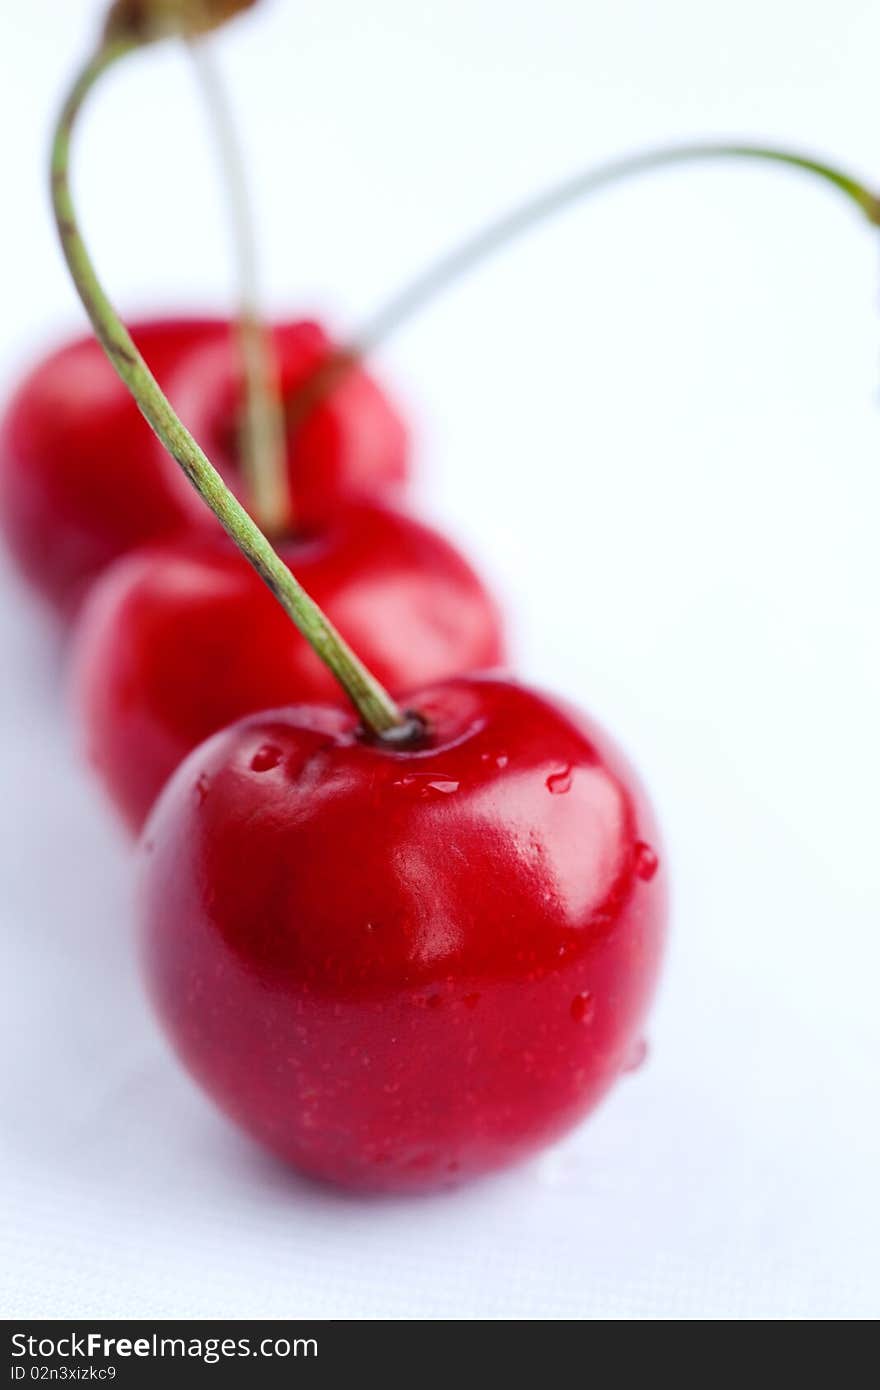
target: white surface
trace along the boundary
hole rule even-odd
[[[516,612],[521,669],[586,704],[616,732],[642,768],[661,811],[677,890],[671,950],[647,1063],[564,1148],[525,1169],[440,1200],[366,1203],[316,1192],[274,1166],[219,1119],[172,1063],[145,1010],[132,964],[127,851],[74,758],[59,695],[61,663],[28,598],[2,574],[0,893],[4,1259],[0,1311],[6,1315],[705,1318],[864,1316],[880,1313],[878,1176],[878,703],[877,624],[880,439],[876,241],[840,201],[797,176],[731,168],[670,174],[609,195],[511,251],[393,342],[385,361],[419,421],[420,496],[482,561]],[[869,0],[744,2],[723,14],[694,0],[612,6],[573,0],[448,0],[441,8],[399,0],[276,4],[223,41],[222,56],[252,148],[269,287],[276,304],[331,310],[344,328],[449,239],[549,178],[637,143],[704,133],[785,138],[880,177],[876,108],[880,13]],[[95,253],[124,305],[218,302],[228,286],[227,243],[184,64],[159,51],[107,85],[83,130],[77,180]],[[80,321],[48,228],[41,159],[55,94],[92,34],[86,0],[38,0],[2,6],[0,110],[6,201],[0,367],[5,384],[50,331]],[[165,207],[138,179],[166,156]]]

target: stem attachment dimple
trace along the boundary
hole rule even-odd
[[[103,44],[76,79],[57,119],[51,151],[51,195],[55,219],[64,255],[77,291],[109,360],[134,397],[140,411],[247,560],[265,582],[304,637],[342,686],[367,726],[379,737],[407,723],[404,715],[309,596],[235,497],[172,409],[102,287],[80,233],[70,186],[69,172],[71,136],[84,101],[102,74],[140,44],[138,39],[127,36]]]

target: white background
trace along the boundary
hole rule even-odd
[[[313,1189],[266,1159],[215,1114],[173,1063],[144,1006],[132,957],[128,848],[77,761],[63,694],[63,659],[32,600],[5,569],[0,594],[0,889],[3,1263],[0,1309],[5,1315],[696,1318],[871,1316],[880,1313],[878,1064],[878,525],[880,521],[880,338],[876,238],[836,195],[785,172],[729,167],[668,173],[606,195],[512,249],[393,340],[381,362],[415,419],[419,501],[467,545],[508,600],[521,670],[582,703],[614,730],[640,765],[661,812],[676,890],[672,942],[646,1063],[563,1148],[518,1171],[436,1200],[364,1202]],[[880,181],[877,93],[880,11],[868,0],[747,0],[727,9],[681,0],[613,5],[584,0],[278,1],[225,36],[219,50],[250,148],[268,293],[279,309],[317,309],[346,331],[408,273],[488,216],[555,177],[636,144],[706,134],[776,138],[831,156]],[[185,60],[157,50],[108,81],[89,111],[78,150],[77,183],[89,237],[107,282],[125,308],[222,305],[232,282],[222,209]],[[49,228],[42,165],[51,110],[92,35],[98,7],[85,0],[34,0],[2,6],[0,112],[5,202],[0,289],[0,376],[7,387],[32,353],[81,320]]]

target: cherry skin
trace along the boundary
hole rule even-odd
[[[74,696],[88,756],[128,825],[138,830],[164,783],[188,752],[207,736],[243,715],[296,702],[342,701],[339,687],[260,579],[215,523],[214,529],[137,551],[117,562],[92,586],[74,637],[72,659]],[[494,603],[469,565],[443,537],[408,516],[377,504],[360,503],[339,509],[334,519],[320,530],[280,545],[280,552],[300,581],[385,687],[395,692],[465,671],[494,667],[504,658],[500,622]]]
[[[405,1193],[447,1186],[518,1161],[564,1133],[596,1105],[638,1049],[658,970],[665,928],[666,894],[654,820],[638,781],[606,736],[582,715],[532,690],[497,677],[458,678],[409,697],[428,729],[424,744],[406,749],[368,741],[345,709],[297,707],[248,719],[220,732],[186,759],[159,799],[141,840],[139,897],[148,985],[165,1028],[188,1069],[227,1114],[266,1147],[305,1173],[355,1189]]]
[[[0,425],[0,525],[22,573],[65,617],[75,612],[90,581],[118,556],[139,545],[183,531],[214,526],[213,518],[150,430],[95,338],[87,337],[68,344],[40,362],[19,386]],[[349,496],[378,493],[400,483],[406,472],[406,434],[397,413],[367,373],[357,368],[323,401],[287,432],[292,486],[299,524],[326,517]],[[209,450],[216,450],[218,464],[239,493],[245,494],[237,461],[239,387],[236,346],[228,321],[183,318],[149,320],[133,325],[132,334],[157,380]],[[322,329],[310,322],[281,325],[274,331],[283,388],[292,395],[325,360],[332,349]]]
[[[63,614],[73,613],[89,581],[118,555],[141,543],[179,528],[183,517],[179,471],[170,459],[159,460],[153,434],[93,335],[66,344],[39,362],[17,388],[0,427],[0,523],[17,564],[29,582]],[[131,334],[163,387],[181,359],[196,346],[228,339],[230,326],[222,320],[198,318],[159,318],[134,324]]]
[[[344,501],[363,496],[393,496],[407,475],[408,438],[404,424],[372,377],[360,367],[350,367],[334,381],[331,389],[308,396],[308,382],[320,381],[320,373],[331,360],[335,347],[320,324],[307,320],[275,326],[273,336],[279,388],[287,409],[287,458],[295,524],[306,527],[325,522]],[[247,492],[239,461],[239,422],[243,398],[241,364],[235,343],[228,340],[208,344],[182,361],[168,384],[168,393],[180,416],[239,499],[247,506]],[[214,524],[206,507],[193,491],[186,493],[193,521]]]

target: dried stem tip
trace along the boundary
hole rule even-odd
[[[128,39],[136,43],[147,43],[174,35],[196,36],[218,27],[238,13],[253,7],[257,0],[114,0],[107,17],[104,32],[105,43]]]

